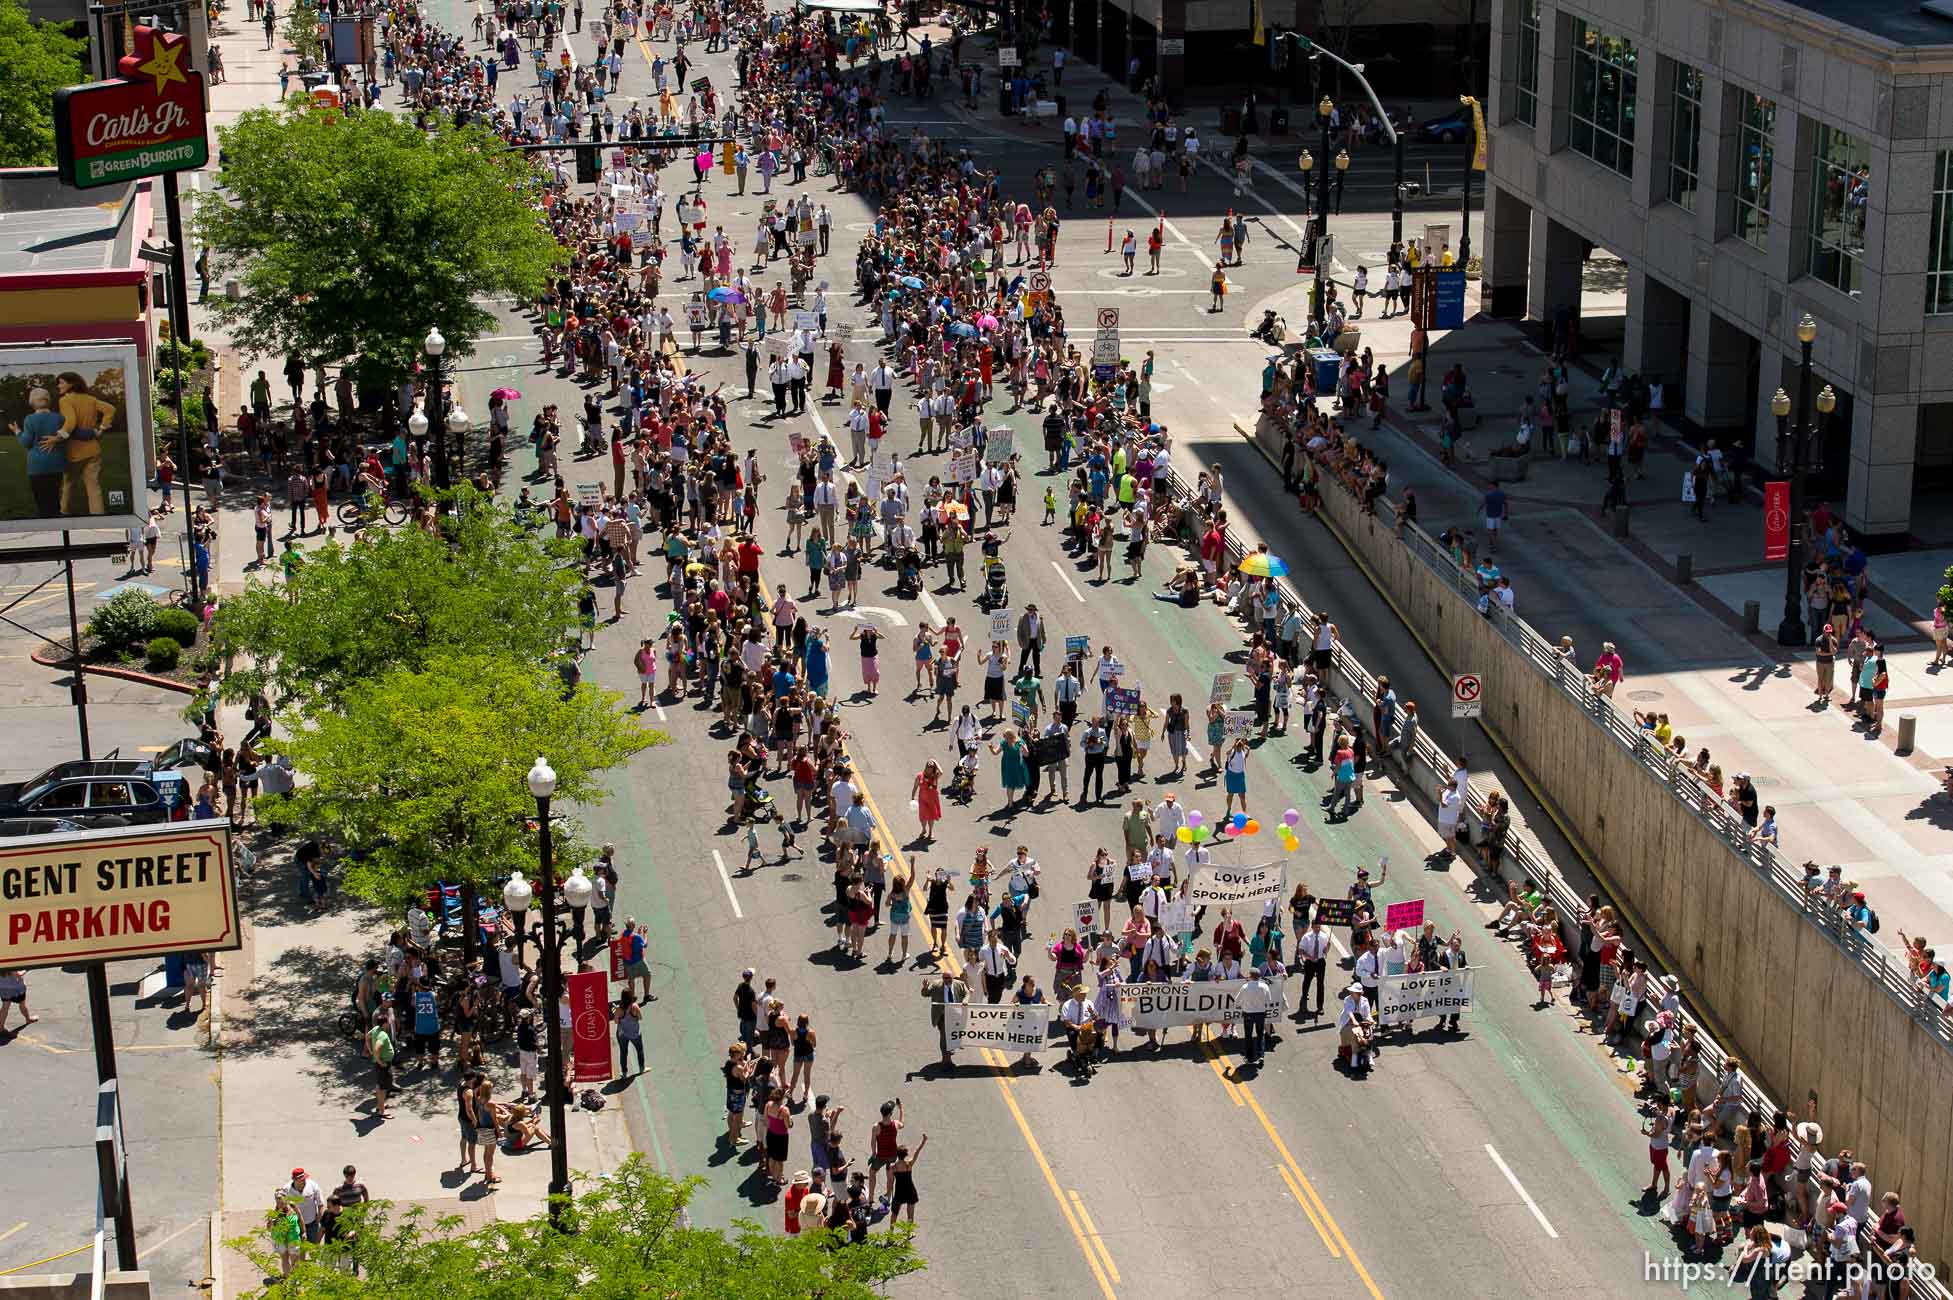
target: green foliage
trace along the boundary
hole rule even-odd
[[[480,888],[515,867],[535,875],[538,839],[526,823],[536,808],[525,779],[537,754],[546,756],[558,775],[557,798],[566,803],[594,804],[608,795],[598,774],[649,746],[669,741],[619,708],[619,697],[585,682],[566,698],[561,679],[551,668],[507,654],[440,651],[416,667],[391,669],[348,685],[336,711],[318,711],[303,723],[293,718],[284,748],[307,778],[278,819],[332,834],[367,853],[345,876],[349,892],[388,907],[418,895],[436,878],[473,882]]]
[[[173,670],[178,666],[182,647],[178,641],[168,636],[158,636],[148,641],[145,650],[145,664],[150,670],[160,672]]]
[[[690,1226],[684,1207],[699,1179],[678,1182],[654,1171],[641,1155],[633,1154],[607,1180],[581,1180],[582,1191],[567,1208],[574,1231],[558,1232],[545,1217],[496,1223],[463,1235],[457,1218],[437,1221],[418,1208],[396,1218],[385,1201],[354,1209],[352,1246],[307,1247],[294,1274],[269,1288],[249,1293],[246,1300],[372,1300],[639,1300],[879,1300],[888,1281],[926,1267],[913,1249],[911,1225],[856,1246],[839,1243],[823,1231],[789,1239],[744,1220],[731,1232]],[[266,1277],[280,1271],[259,1239],[233,1243],[251,1254]],[[356,1273],[335,1266],[335,1253],[349,1252],[358,1266]]]
[[[90,617],[86,626],[87,632],[111,650],[119,654],[149,639],[158,630],[156,622],[160,607],[154,598],[141,590],[130,588],[121,592],[100,606]]]
[[[201,627],[200,619],[189,610],[171,607],[157,609],[153,623],[153,631],[155,635],[172,639],[182,648],[194,644]]]
[[[223,683],[226,699],[242,700],[261,687],[285,707],[308,716],[333,709],[351,687],[395,668],[418,669],[444,654],[477,653],[528,665],[541,665],[565,645],[576,624],[575,602],[582,583],[570,558],[577,554],[575,541],[540,540],[521,529],[489,499],[464,486],[453,495],[458,508],[445,521],[448,537],[435,537],[420,529],[374,530],[357,545],[328,544],[307,553],[295,603],[285,587],[254,583],[221,606],[212,630],[212,648],[239,666]]]
[[[479,303],[486,296],[533,297],[565,255],[531,201],[540,173],[526,155],[509,151],[485,127],[442,124],[426,133],[404,118],[383,112],[327,113],[301,107],[247,112],[221,133],[226,202],[200,205],[196,233],[212,251],[217,277],[242,281],[242,297],[212,299],[215,316],[244,353],[335,361],[362,355],[397,378],[419,359],[427,328],[438,324],[454,356],[470,355],[473,340],[492,330],[496,317]]]
[[[314,0],[297,0],[290,12],[284,34],[287,42],[297,57],[301,67],[320,67],[324,54],[324,44],[319,29],[321,19],[319,10]]]
[[[19,0],[0,0],[0,107],[0,167],[51,166],[56,162],[52,106],[54,91],[84,81],[83,55],[87,42],[68,35],[63,25],[52,22],[33,23]]]
[[[200,340],[193,340],[182,346],[166,341],[157,348],[155,380],[151,388],[153,424],[157,434],[174,452],[178,450],[178,428],[175,418],[175,384],[182,383],[184,420],[194,434],[206,427],[210,387],[208,371],[212,357],[207,344]]]

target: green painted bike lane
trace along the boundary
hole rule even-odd
[[[1465,936],[1483,985],[1509,986],[1509,996],[1477,999],[1470,1027],[1499,1064],[1507,1086],[1576,1162],[1637,1241],[1656,1259],[1674,1253],[1673,1240],[1662,1221],[1635,1211],[1643,1168],[1628,1169],[1600,1140],[1601,1133],[1633,1132],[1641,1122],[1613,1055],[1604,1055],[1590,1042],[1564,1056],[1576,1062],[1577,1075],[1549,1077],[1516,1031],[1520,1016],[1530,1016],[1531,975],[1482,929],[1483,919],[1449,876],[1427,871],[1425,852],[1372,782],[1362,814],[1327,823],[1319,805],[1333,783],[1326,765],[1312,772],[1298,765],[1305,741],[1298,733],[1251,741],[1248,800],[1264,830],[1222,851],[1244,864],[1282,855],[1273,833],[1284,810],[1292,806],[1302,815],[1296,829],[1305,846],[1297,856],[1315,893],[1334,895],[1354,881],[1356,867],[1390,862],[1390,879],[1377,893],[1380,903],[1424,896],[1426,920]],[[1177,689],[1200,712],[1215,673],[1240,670],[1235,628],[1203,603],[1196,617],[1153,596],[1164,574],[1148,572],[1136,583],[1117,576],[1103,585],[1083,587],[1100,639],[1150,646],[1142,678],[1149,698],[1159,701]],[[1200,783],[1196,764],[1182,793],[1182,804],[1218,816],[1211,800],[1224,797],[1219,784]],[[1062,479],[1033,475],[1018,508],[1042,510],[1044,487]],[[1075,582],[1077,556],[1053,539],[1052,557]],[[1171,682],[1158,679],[1162,665],[1175,675]],[[1019,430],[1019,447],[1037,429]],[[1712,1287],[1699,1282],[1689,1289],[1706,1294]],[[1193,739],[1205,750],[1204,733]]]

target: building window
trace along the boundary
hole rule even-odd
[[[1574,23],[1572,107],[1570,113],[1570,141],[1572,149],[1623,175],[1633,175],[1633,146],[1637,80],[1637,55],[1634,45],[1626,39],[1606,34],[1579,18]]]
[[[1926,310],[1928,314],[1953,314],[1953,150],[1942,150],[1937,154],[1932,209],[1932,245],[1929,258],[1929,278]]]
[[[1735,207],[1733,229],[1737,236],[1759,249],[1767,249],[1770,218],[1776,104],[1764,97],[1744,92],[1741,97],[1738,143],[1738,172],[1734,189]]]
[[[1676,63],[1672,97],[1669,178],[1669,200],[1689,212],[1694,212],[1699,175],[1699,138],[1701,118],[1702,78],[1699,71],[1685,64]]]
[[[1528,125],[1536,125],[1538,95],[1538,66],[1540,43],[1540,0],[1520,0],[1516,68],[1512,117]]]
[[[1871,180],[1870,150],[1866,142],[1823,124],[1817,125],[1813,157],[1808,274],[1849,294],[1857,294],[1861,288],[1866,212]]]

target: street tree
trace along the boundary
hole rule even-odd
[[[360,851],[344,872],[344,889],[378,906],[397,907],[418,896],[437,878],[479,890],[515,868],[536,875],[538,844],[526,775],[538,755],[545,756],[558,775],[556,798],[567,804],[593,806],[608,796],[602,774],[644,749],[670,740],[621,708],[619,696],[586,681],[569,690],[551,668],[505,654],[439,651],[415,667],[396,667],[346,688],[335,709],[294,721],[290,737],[271,746],[289,754],[304,780],[279,802],[276,819],[330,834]]]
[[[438,656],[475,652],[534,666],[561,652],[575,634],[576,601],[584,583],[574,563],[575,542],[540,538],[519,526],[489,498],[464,485],[454,492],[455,510],[444,516],[441,536],[416,528],[370,529],[356,543],[327,545],[304,555],[295,582],[278,587],[257,582],[224,601],[213,624],[212,649],[233,666],[220,688],[226,699],[241,700],[262,688],[281,710],[305,717],[337,708],[348,689],[393,669],[419,670]]]
[[[298,354],[315,363],[361,358],[362,373],[391,380],[411,372],[430,326],[440,328],[454,354],[465,355],[496,323],[483,298],[536,296],[564,255],[536,205],[541,175],[527,155],[509,150],[486,127],[441,121],[428,130],[390,112],[321,110],[300,104],[248,112],[220,132],[222,195],[199,207],[195,226],[221,277],[240,280],[242,294],[211,299],[216,318],[245,354]]]
[[[86,41],[69,35],[60,23],[32,21],[20,0],[0,0],[0,88],[0,167],[51,166],[56,162],[52,105],[55,91],[84,81],[83,62]]]
[[[357,1207],[348,1214],[352,1241],[307,1248],[292,1275],[247,1297],[298,1300],[639,1300],[643,1297],[738,1300],[881,1300],[886,1282],[926,1267],[912,1245],[912,1224],[852,1246],[837,1234],[809,1230],[794,1238],[772,1234],[750,1220],[737,1221],[730,1232],[692,1226],[684,1206],[701,1179],[677,1181],[654,1171],[640,1154],[633,1154],[613,1173],[573,1199],[568,1216],[571,1232],[557,1231],[543,1215],[462,1232],[457,1219],[438,1221],[419,1209],[395,1216],[384,1201]],[[268,1276],[277,1275],[277,1264],[258,1242],[243,1243]],[[356,1269],[339,1267],[349,1256]]]

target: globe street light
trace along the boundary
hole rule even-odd
[[[534,891],[520,871],[512,873],[503,890],[503,904],[511,917],[513,929],[517,944],[517,960],[521,960],[526,939],[526,914],[534,900]]]
[[[428,361],[430,385],[426,404],[428,408],[427,425],[414,433],[416,438],[422,436],[429,425],[435,430],[432,471],[433,485],[438,491],[451,487],[447,440],[444,427],[452,432],[452,420],[442,421],[441,406],[445,401],[443,359],[448,343],[436,327],[430,329],[423,342],[423,349]]]
[[[550,805],[558,778],[541,755],[527,774],[527,785],[536,802],[539,831],[539,863],[543,918],[543,996],[547,1042],[547,1096],[551,1129],[551,1174],[549,1211],[552,1224],[560,1228],[571,1189],[566,1148],[567,1131],[560,1007],[562,982],[560,942],[556,921]]]
[[[585,875],[581,866],[575,866],[561,887],[565,901],[571,910],[573,919],[572,930],[576,943],[576,951],[572,954],[580,959],[586,934],[585,923],[585,914],[594,890],[593,882]]]

